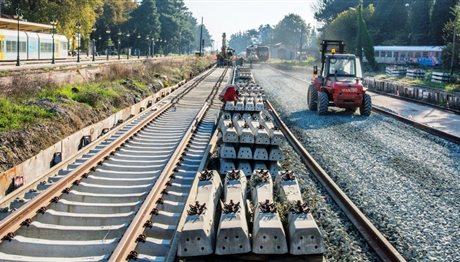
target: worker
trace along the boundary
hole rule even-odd
[[[236,101],[238,97],[238,90],[236,86],[234,85],[227,85],[226,87],[219,96],[221,101],[225,102],[230,101]]]

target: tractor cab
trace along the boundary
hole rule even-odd
[[[372,107],[371,103],[371,99],[369,95],[365,94],[366,90],[362,83],[362,71],[360,61],[354,54],[344,54],[344,45],[342,41],[338,41],[324,40],[322,44],[321,70],[318,75],[318,67],[314,66],[312,83],[308,90],[308,105],[310,110],[316,111],[320,114],[325,114],[328,110],[329,106],[344,108],[354,112],[359,107],[361,115],[369,115]]]
[[[362,79],[362,72],[359,59],[354,56],[356,55],[344,54],[340,54],[332,55],[326,55],[326,67],[323,73],[323,77],[326,78],[332,77],[337,78],[344,80],[355,79],[357,78]]]

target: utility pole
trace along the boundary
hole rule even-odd
[[[202,56],[202,50],[203,34],[203,17],[201,18],[201,22],[200,37],[200,43],[199,41],[200,49],[199,47],[200,56]]]
[[[452,44],[452,48],[451,65],[450,76],[452,76],[453,75],[454,67],[455,48],[456,42],[456,24],[454,23],[453,40]]]
[[[301,60],[302,53],[303,39],[303,28],[301,28],[300,31],[300,38],[299,53],[299,63]]]

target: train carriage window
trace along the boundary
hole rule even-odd
[[[44,42],[40,43],[40,52],[47,52],[52,53],[52,43],[42,43]]]
[[[429,57],[428,52],[423,52],[422,56],[425,58],[428,58]]]
[[[393,54],[393,57],[398,58],[399,56],[399,52],[395,51]]]
[[[415,58],[420,58],[421,57],[420,54],[421,56],[420,52],[415,52]]]
[[[20,42],[20,52],[25,52],[23,53],[27,52],[27,42]]]
[[[380,53],[379,51],[375,51],[375,52],[374,56],[377,57],[379,57]]]
[[[406,52],[401,52],[401,56],[399,57],[404,58],[406,57]]]
[[[4,50],[4,41],[2,40],[0,40],[0,51],[3,52]]]
[[[15,52],[17,51],[16,47],[17,49],[17,42],[15,41],[6,41],[6,52]]]

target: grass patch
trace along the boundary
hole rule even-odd
[[[163,61],[159,63],[155,61],[149,61],[143,64],[135,64],[130,67],[125,65],[115,64],[111,66],[110,73],[95,82],[90,83],[57,85],[35,78],[17,78],[23,80],[21,85],[15,89],[20,91],[0,97],[0,132],[19,129],[28,124],[42,121],[58,114],[48,106],[67,104],[72,101],[72,108],[77,110],[86,107],[113,113],[117,112],[122,108],[154,92],[148,84],[161,80],[166,87],[190,76],[190,74],[196,75],[209,65],[212,61],[208,58],[199,58],[191,57],[183,61],[179,60]],[[46,100],[48,104],[41,105],[40,100]]]
[[[0,98],[0,132],[8,131],[13,129],[17,129],[27,124],[33,123],[43,119],[52,117],[55,114],[35,105],[29,105],[12,101],[6,98]]]
[[[97,108],[100,106],[102,102],[113,99],[122,95],[126,92],[121,86],[113,84],[109,82],[103,82],[101,83],[92,83],[76,85],[65,85],[57,87],[53,87],[47,88],[41,91],[38,95],[39,98],[44,99],[48,99],[52,101],[56,101],[60,98],[64,98],[72,100],[77,102],[86,104],[92,107]]]

